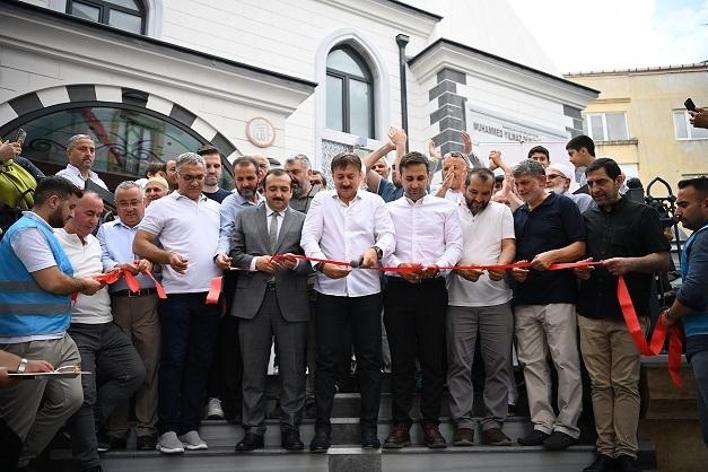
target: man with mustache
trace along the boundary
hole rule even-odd
[[[130,291],[125,281],[121,280],[109,287],[114,322],[130,337],[141,358],[146,370],[146,379],[136,393],[134,413],[137,421],[137,450],[154,450],[156,445],[157,403],[158,399],[157,380],[160,346],[160,327],[157,309],[158,300],[154,282],[142,271],[152,271],[152,265],[148,260],[136,258],[132,248],[135,235],[144,216],[145,208],[143,191],[136,182],[124,181],[115,189],[115,201],[118,219],[102,224],[97,235],[102,247],[102,261],[105,272],[119,267],[135,275],[140,287],[138,292]],[[115,410],[108,424],[107,438],[111,449],[125,449],[129,427],[129,406],[126,402]]]
[[[287,450],[302,450],[304,446],[298,434],[305,394],[305,359],[310,300],[307,284],[307,275],[313,271],[309,262],[297,260],[294,255],[301,254],[300,237],[305,215],[288,207],[292,192],[292,179],[284,169],[271,169],[264,178],[265,203],[246,209],[239,214],[232,242],[232,256],[235,266],[248,271],[240,274],[236,288],[238,302],[233,305],[231,314],[238,319],[241,354],[244,360],[243,389],[243,424],[246,434],[236,446],[237,453],[263,448],[266,428],[265,389],[268,363],[274,338],[279,356],[279,377],[281,381],[280,408],[282,414],[280,423],[282,447]]]
[[[76,344],[67,333],[71,318],[70,294],[77,292],[87,295],[95,294],[103,285],[91,278],[75,277],[71,263],[53,231],[74,217],[74,211],[83,192],[69,181],[60,177],[52,176],[41,180],[35,191],[33,210],[24,212],[22,218],[10,227],[0,243],[0,345],[3,350],[20,355],[21,359],[15,370],[21,373],[30,369],[28,358],[45,359],[56,369],[80,365],[81,361]],[[25,467],[44,450],[59,429],[73,413],[79,409],[84,399],[80,377],[70,378],[46,377],[30,381],[24,381],[0,390],[0,417],[22,442],[18,467]]]
[[[512,377],[511,356],[514,320],[511,308],[512,292],[505,278],[506,270],[492,270],[458,269],[449,280],[449,297],[447,313],[447,340],[448,368],[447,381],[450,393],[450,411],[456,426],[454,446],[474,446],[475,421],[472,417],[473,384],[471,375],[476,343],[480,343],[485,372],[484,395],[485,416],[481,421],[482,444],[498,446],[511,445],[511,440],[501,431],[508,412],[507,400]],[[495,179],[492,172],[485,168],[475,168],[466,176],[464,202],[457,207],[463,236],[463,255],[459,265],[507,264],[515,260],[516,246],[512,212],[506,205],[491,201]]]
[[[67,143],[66,149],[66,153],[69,162],[66,168],[59,171],[56,175],[65,178],[81,189],[84,189],[87,181],[91,181],[108,191],[107,185],[92,169],[96,155],[95,143],[91,137],[85,134],[78,134],[71,137]]]
[[[583,470],[587,472],[603,472],[614,470],[633,472],[640,470],[637,462],[638,444],[637,433],[640,409],[639,381],[640,377],[640,355],[625,324],[617,294],[618,277],[623,276],[643,330],[649,326],[651,287],[654,273],[667,271],[669,264],[669,253],[657,212],[652,208],[620,194],[619,190],[624,180],[620,167],[613,159],[599,158],[590,163],[586,170],[587,186],[596,205],[583,214],[587,235],[587,254],[591,260],[605,260],[601,266],[575,270],[576,274],[581,280],[577,308],[582,356],[590,377],[593,409],[597,434],[597,456],[593,464]]]
[[[315,196],[323,187],[311,184],[310,179],[313,174],[311,163],[308,157],[303,154],[298,154],[285,160],[285,169],[293,180],[293,186],[292,197],[290,200],[290,207],[305,214],[307,213]]]
[[[317,341],[317,375],[315,379],[317,414],[314,437],[310,445],[311,453],[325,453],[331,445],[331,417],[339,361],[344,351],[350,348],[341,344],[342,333],[350,328],[357,360],[362,403],[360,423],[362,447],[379,449],[380,445],[377,435],[377,424],[382,380],[381,327],[381,283],[379,274],[373,271],[355,270],[330,263],[317,263],[316,268],[319,273],[316,283],[317,299],[316,337]],[[308,213],[303,227],[301,245],[308,257],[332,260],[355,261],[363,268],[372,267],[395,249],[394,228],[382,198],[360,188],[362,177],[362,162],[356,154],[342,152],[332,159],[331,168],[336,190],[322,191],[317,194]]]

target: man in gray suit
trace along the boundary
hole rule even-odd
[[[233,266],[242,270],[237,282],[235,299],[240,302],[233,304],[232,315],[239,319],[239,337],[244,368],[243,379],[243,426],[247,434],[235,447],[239,453],[264,447],[265,419],[265,386],[272,339],[274,335],[280,362],[279,373],[282,384],[281,407],[281,438],[283,449],[300,450],[305,447],[299,437],[299,428],[304,400],[307,324],[310,314],[310,305],[307,287],[307,275],[312,272],[311,263],[296,259],[295,254],[303,254],[300,238],[305,215],[290,208],[289,203],[292,196],[292,180],[284,169],[271,169],[264,178],[265,203],[242,211],[236,221],[231,243]]]

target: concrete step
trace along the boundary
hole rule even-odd
[[[167,470],[171,472],[194,471],[224,472],[259,471],[316,472],[371,471],[398,472],[428,471],[447,472],[457,471],[555,472],[579,471],[593,460],[593,446],[574,446],[563,452],[548,452],[539,447],[451,447],[441,450],[431,450],[420,446],[395,450],[365,451],[355,446],[336,446],[331,448],[328,454],[314,455],[307,452],[289,452],[274,447],[248,453],[235,453],[231,447],[212,447],[208,450],[188,452],[181,456],[165,456],[156,452],[111,452],[103,456],[102,465],[105,472],[147,472]],[[654,452],[650,444],[641,443],[640,463],[647,472],[657,466],[646,458]],[[65,458],[57,458],[55,472],[68,471],[71,463]],[[381,469],[372,467],[380,461]],[[342,467],[343,460],[349,467]]]

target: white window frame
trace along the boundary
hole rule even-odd
[[[594,140],[600,142],[605,142],[610,141],[607,137],[609,136],[606,117],[607,114],[623,114],[625,123],[625,128],[627,132],[627,137],[623,140],[618,140],[620,141],[629,140],[631,135],[628,124],[627,111],[618,111],[616,112],[602,112],[586,113],[583,115],[585,121],[586,119],[587,135]],[[601,116],[602,120],[603,130],[603,138],[596,137],[592,135],[592,128],[590,118],[594,116]]]
[[[674,133],[676,141],[693,141],[708,140],[708,136],[702,137],[693,137],[692,134],[693,126],[689,120],[690,116],[687,110],[683,109],[673,109],[672,112],[672,124],[674,128]],[[678,129],[676,125],[676,121],[674,117],[677,112],[682,112],[684,119],[685,124],[687,131],[687,137],[678,137]]]

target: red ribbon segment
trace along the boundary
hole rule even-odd
[[[131,292],[135,293],[140,291],[140,285],[135,276],[135,275],[126,269],[120,268],[116,268],[108,272],[91,276],[92,279],[107,285],[111,285],[117,282],[124,277],[128,288]],[[167,296],[163,286],[156,280],[150,271],[147,269],[141,272],[154,282],[156,291],[160,299],[166,299]],[[75,292],[70,295],[71,302],[75,302],[78,296],[78,292]]]

